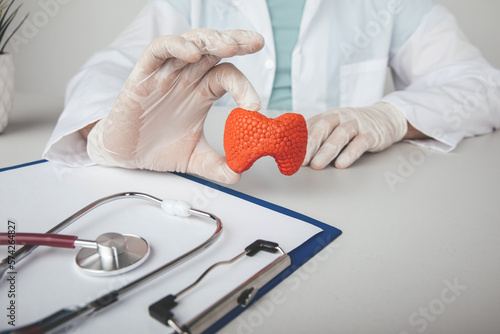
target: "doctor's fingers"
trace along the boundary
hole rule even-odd
[[[264,47],[265,41],[262,35],[256,32],[247,30],[242,30],[237,29],[233,30],[227,30],[222,32],[227,35],[231,38],[238,43],[237,55],[241,55],[250,54],[260,51]]]
[[[241,179],[241,174],[232,171],[227,165],[225,157],[217,152],[209,145],[204,136],[202,136],[190,157],[187,172],[192,173],[207,178],[211,180],[228,184],[233,184],[237,182]]]
[[[187,63],[191,63],[199,61],[202,55],[198,47],[192,42],[180,36],[170,35],[166,36],[160,37],[151,42],[139,59],[133,73],[141,79],[147,77],[156,71],[169,59],[173,58],[177,59],[176,66],[180,68]]]
[[[307,166],[318,151],[323,143],[325,142],[332,132],[340,123],[340,116],[337,114],[321,114],[313,117],[307,120],[308,134],[308,141],[306,153],[306,156],[302,165],[303,166]]]
[[[209,54],[224,58],[240,55],[255,53],[264,47],[264,38],[259,34],[255,32],[246,30],[232,30],[220,31],[212,29],[203,28],[191,30],[181,35],[183,37],[195,44],[202,54]]]
[[[244,30],[230,30],[222,32],[211,29],[196,29],[187,32],[180,36],[170,35],[160,37],[152,41],[143,53],[139,59],[133,73],[133,77],[137,80],[143,80],[154,73],[168,61],[168,67],[172,72],[183,67],[187,64],[197,62],[201,60],[203,54],[214,55],[210,59],[212,63],[211,66],[217,64],[221,58],[252,53],[259,51],[264,45],[264,40],[262,36],[256,32]]]
[[[200,93],[214,101],[218,100],[220,98],[227,92],[231,95],[239,107],[248,110],[256,111],[260,110],[261,102],[259,97],[254,87],[242,72],[237,69],[233,64],[227,63],[222,63],[212,68],[204,77],[199,89],[204,90]]]
[[[345,148],[337,158],[335,162],[335,167],[340,169],[344,169],[350,166],[364,154],[374,143],[375,139],[372,135],[368,134],[362,134],[355,137]]]
[[[351,120],[341,124],[335,128],[325,141],[321,145],[318,151],[314,155],[310,163],[311,168],[319,170],[324,168],[337,157],[340,153],[358,134],[358,129],[356,121]]]

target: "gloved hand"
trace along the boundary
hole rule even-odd
[[[348,167],[365,152],[378,152],[387,148],[404,137],[408,128],[406,118],[398,108],[387,102],[379,102],[369,107],[357,108],[334,108],[322,114],[314,116],[307,121],[309,134],[307,152],[303,166],[309,165],[314,169],[322,169],[336,158],[335,167],[342,169]]]
[[[102,165],[146,169],[160,171],[173,171],[191,173],[217,181],[228,183],[236,183],[242,176],[232,171],[227,165],[224,157],[215,151],[206,141],[203,130],[204,121],[213,102],[229,92],[241,108],[256,111],[260,109],[260,100],[255,90],[246,77],[230,63],[217,64],[222,58],[253,53],[259,51],[264,46],[264,38],[255,32],[239,30],[219,31],[208,29],[196,29],[179,36],[167,36],[156,39],[148,47],[138,61],[124,87],[115,101],[108,116],[98,122],[90,132],[87,141],[87,151],[93,162]]]

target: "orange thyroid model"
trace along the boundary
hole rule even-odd
[[[274,158],[281,173],[285,175],[292,175],[299,170],[306,155],[308,134],[306,121],[302,115],[293,113],[286,113],[274,119],[265,116],[257,112],[236,108],[231,112],[226,121],[224,133],[224,148],[228,166],[237,173],[241,173],[249,169],[257,159],[268,155]]]

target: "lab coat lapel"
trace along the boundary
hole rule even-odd
[[[301,45],[303,41],[304,37],[307,33],[307,31],[312,23],[313,23],[313,19],[318,11],[323,0],[306,0],[301,21],[300,29],[298,38],[297,45]]]
[[[274,40],[271,22],[266,0],[233,0],[233,4],[245,15],[255,28],[257,32],[261,33],[264,37],[267,48],[271,51],[274,58],[275,58],[275,53]]]

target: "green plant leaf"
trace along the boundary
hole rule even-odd
[[[26,14],[26,15],[16,28],[14,30],[5,41],[3,45],[0,49],[0,54],[3,54],[6,46],[14,34],[15,34],[25,21],[28,18],[29,14]]]
[[[3,27],[3,26],[5,18],[11,7],[15,1],[16,0],[12,0],[9,4],[10,5],[4,5],[4,9],[6,6],[6,9],[2,16],[1,14],[0,23],[0,31]],[[1,38],[0,40],[1,42]],[[2,1],[3,3],[3,0]]]
[[[10,5],[6,5],[2,2],[5,0],[0,0],[0,8],[4,9],[6,8],[5,12],[1,15],[0,22],[0,54],[3,54],[6,46],[12,37],[18,30],[25,21],[29,15],[28,13],[17,26],[14,30],[6,39],[2,45],[2,41],[3,41],[8,28],[15,18],[18,13],[22,3],[9,15],[8,14],[11,7],[16,0],[12,0],[9,4]]]
[[[3,26],[0,26],[0,44],[2,40],[4,35],[6,32],[9,26],[14,19],[17,14],[19,8],[17,8],[14,12],[10,14],[10,15],[4,23]]]
[[[3,4],[3,0],[0,0],[0,23],[3,19],[4,15],[4,11],[7,7],[7,5]]]

